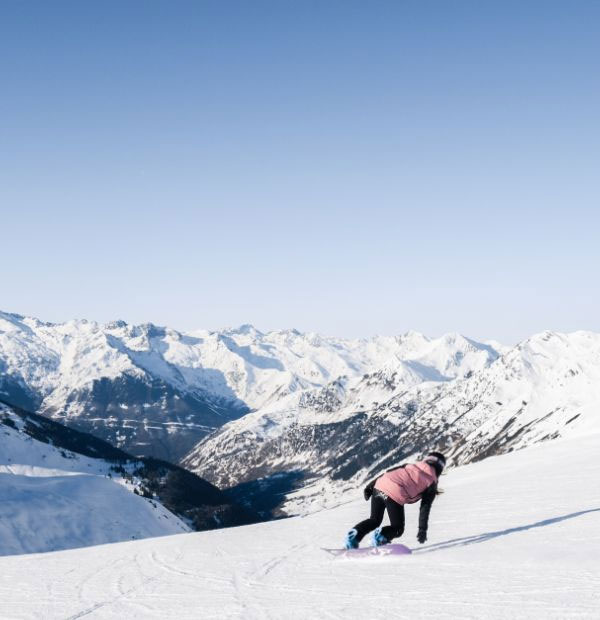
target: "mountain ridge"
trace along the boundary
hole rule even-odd
[[[247,324],[218,332],[203,330],[185,333],[152,324],[130,325],[121,320],[101,324],[83,319],[58,324],[16,314],[0,313],[0,394],[14,403],[100,437],[139,456],[150,455],[177,462],[203,438],[229,421],[240,418],[250,411],[275,404],[305,390],[318,389],[341,377],[355,378],[387,363],[394,365],[399,360],[411,361],[412,368],[404,371],[416,381],[430,377],[448,381],[485,363],[499,354],[493,347],[453,334],[437,339],[430,339],[416,331],[397,336],[349,340],[302,333],[294,329],[263,332]]]

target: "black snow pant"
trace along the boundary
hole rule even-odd
[[[401,536],[404,531],[405,523],[405,519],[404,506],[397,503],[379,490],[374,490],[371,500],[371,517],[359,523],[354,527],[357,531],[357,541],[360,541],[367,534],[381,525],[386,508],[390,521],[390,525],[382,528],[381,533],[389,542],[394,538]]]

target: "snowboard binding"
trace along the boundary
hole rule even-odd
[[[387,544],[390,542],[381,532],[382,528],[380,527],[373,531],[373,533],[371,538],[373,547],[377,547],[382,546]]]

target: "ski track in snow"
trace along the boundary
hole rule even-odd
[[[13,620],[68,618],[259,619],[425,618],[447,619],[516,618],[599,618],[600,603],[600,461],[600,433],[584,438],[556,441],[450,471],[440,482],[444,491],[432,508],[428,543],[419,547],[415,541],[418,506],[407,506],[407,529],[401,541],[413,548],[413,556],[334,559],[319,548],[340,545],[346,530],[368,514],[368,504],[361,500],[308,516],[217,531],[171,536],[57,552],[0,557],[0,617]]]

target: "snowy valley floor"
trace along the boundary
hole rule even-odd
[[[330,558],[320,547],[339,547],[346,530],[367,515],[369,505],[361,500],[310,516],[212,532],[186,534],[51,553],[0,557],[0,617],[5,618],[275,618],[453,618],[600,618],[600,434],[583,438],[557,441],[450,471],[440,482],[445,492],[433,505],[428,543],[420,547],[415,541],[418,506],[407,507],[407,531],[401,541],[415,549],[413,556],[343,560]]]

